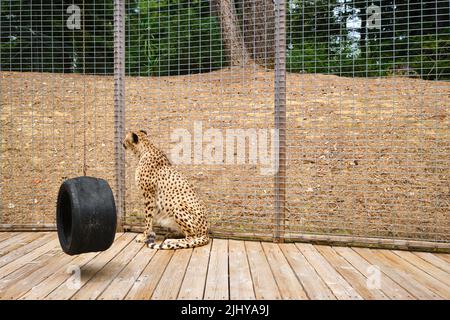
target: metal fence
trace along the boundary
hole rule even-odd
[[[450,240],[449,190],[450,156],[449,129],[450,85],[450,9],[448,1],[256,0],[188,0],[64,1],[60,2],[2,1],[0,10],[1,112],[0,227],[6,230],[54,228],[54,215],[57,190],[64,179],[85,174],[107,179],[114,190],[122,228],[129,230],[141,230],[143,217],[142,198],[134,182],[135,159],[124,153],[121,144],[125,130],[145,129],[152,139],[190,180],[208,205],[212,233],[216,236],[288,241],[303,240],[448,249]]]

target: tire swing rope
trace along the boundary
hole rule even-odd
[[[114,241],[117,224],[117,215],[114,197],[112,190],[106,180],[87,176],[87,127],[86,104],[86,82],[83,83],[83,176],[65,180],[60,187],[57,198],[56,218],[58,235],[59,241],[62,249],[66,254],[74,255],[91,252],[95,252],[107,250],[111,246]],[[83,54],[83,77],[86,73],[85,51],[85,1],[83,0],[82,24],[83,28],[82,32]]]
[[[83,81],[83,170],[83,176],[87,176],[87,137],[86,133],[87,129],[86,116],[86,81]],[[83,78],[86,74],[86,61],[85,38],[85,0],[83,0],[82,3],[83,8],[82,15],[82,44],[83,66]]]

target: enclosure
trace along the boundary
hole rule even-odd
[[[279,243],[220,239],[214,238],[207,246],[177,250],[152,250],[134,241],[136,233],[117,233],[115,242],[109,250],[74,256],[67,255],[62,252],[55,232],[0,232],[0,299],[44,300],[74,300],[87,299],[110,300],[180,299],[184,300],[207,299],[223,300],[286,299],[354,300],[371,299],[385,300],[390,299],[450,299],[450,254],[343,247],[335,247],[302,243]]]
[[[448,251],[450,246],[449,183],[450,30],[448,1],[277,0],[207,0],[51,1],[10,0],[1,2],[1,68],[0,231],[53,230],[55,226],[55,207],[57,191],[61,182],[68,178],[87,175],[106,179],[113,188],[120,215],[120,231],[138,231],[142,226],[142,198],[134,183],[135,160],[123,153],[122,140],[127,130],[145,129],[155,144],[167,153],[173,163],[189,178],[208,206],[212,235],[217,238],[254,239],[282,242],[305,241]]]

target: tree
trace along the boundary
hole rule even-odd
[[[222,33],[222,39],[224,44],[225,54],[228,58],[230,65],[246,65],[251,59],[248,53],[242,36],[237,17],[235,5],[233,0],[214,0],[214,7],[219,17]]]
[[[241,17],[240,22],[246,48],[252,59],[258,64],[262,66],[271,67],[274,65],[275,55],[275,19],[274,4],[273,0],[244,0],[237,3],[239,15]]]

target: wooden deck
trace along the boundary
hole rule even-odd
[[[5,233],[0,233],[0,299],[7,299],[450,299],[450,254],[433,254],[429,253],[320,246],[302,243],[290,244],[281,244],[215,239],[210,245],[198,248],[173,251],[159,251],[151,250],[133,241],[136,235],[132,233],[118,234],[112,247],[105,252],[71,256],[65,255],[60,249],[56,233]]]

